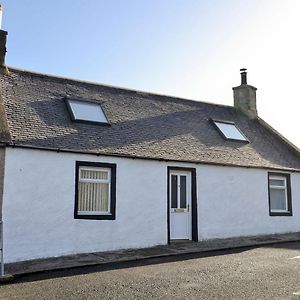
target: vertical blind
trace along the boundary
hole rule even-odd
[[[78,195],[78,214],[92,213],[97,214],[110,212],[110,169],[98,168],[91,168],[81,167],[79,170]]]

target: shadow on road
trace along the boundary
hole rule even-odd
[[[295,241],[296,242],[282,243],[275,244],[262,246],[260,247],[271,248],[285,249],[290,250],[299,250],[300,252],[300,243]]]
[[[76,267],[63,270],[44,271],[32,274],[22,275],[17,275],[13,281],[7,284],[16,284],[26,282],[30,282],[50,279],[54,278],[67,277],[88,274],[98,272],[103,272],[107,271],[127,268],[131,268],[150,265],[170,263],[175,262],[215,256],[220,256],[230,254],[235,254],[250,250],[256,247],[242,247],[244,248],[225,250],[218,250],[200,253],[184,254],[175,255],[163,257],[149,258],[139,259],[135,261],[125,262],[118,262],[110,263],[99,265],[92,266]]]
[[[207,252],[187,254],[181,254],[163,257],[149,258],[139,259],[135,261],[125,262],[116,262],[92,266],[77,267],[61,270],[45,271],[27,275],[17,275],[13,281],[7,284],[16,284],[25,282],[29,282],[45,280],[54,278],[67,277],[107,271],[127,268],[131,268],[150,265],[162,264],[195,259],[202,258],[226,255],[231,254],[237,254],[254,249],[259,248],[287,249],[292,250],[300,250],[300,242],[289,242],[287,243],[281,243],[269,245],[265,245],[244,247],[234,249],[218,250],[211,251]]]

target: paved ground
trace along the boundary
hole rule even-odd
[[[14,284],[0,285],[0,299],[127,299],[259,299],[300,299],[300,243],[296,242],[253,248],[197,254],[190,254],[185,256],[160,258],[152,259],[142,262],[123,263],[118,269],[108,269],[108,266],[97,266],[28,276],[19,279]]]
[[[300,232],[291,233],[271,235],[249,236],[220,239],[202,240],[198,242],[172,242],[171,244],[139,249],[126,249],[113,251],[90,253],[79,254],[56,257],[52,257],[43,259],[38,259],[8,264],[5,265],[5,273],[13,275],[21,275],[45,271],[60,270],[70,268],[97,265],[117,264],[123,262],[134,261],[149,258],[184,255],[193,253],[208,252],[214,250],[221,250],[237,248],[249,246],[268,245],[273,243],[298,242],[300,241]]]

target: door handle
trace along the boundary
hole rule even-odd
[[[190,205],[188,203],[187,206],[187,211],[189,212]]]

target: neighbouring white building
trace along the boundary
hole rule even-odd
[[[4,226],[4,262],[10,262],[71,254],[146,247],[167,243],[177,239],[197,241],[207,239],[293,232],[300,231],[300,157],[299,150],[257,116],[256,103],[256,88],[247,84],[246,70],[242,70],[242,84],[234,89],[234,107],[212,104],[62,78],[6,67],[4,59],[5,53],[6,31],[0,30],[0,211]]]

